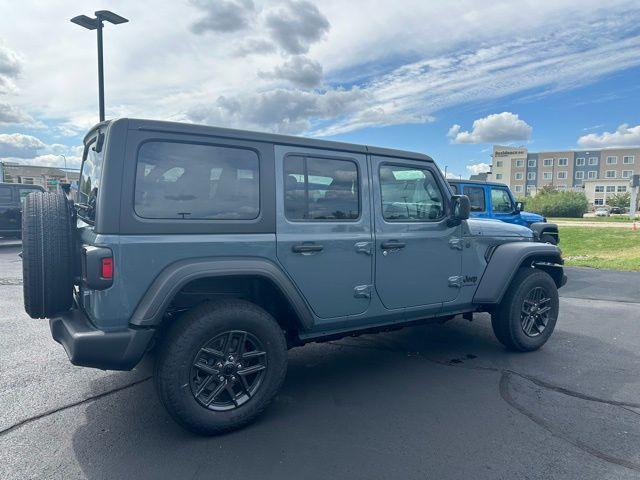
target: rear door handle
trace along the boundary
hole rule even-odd
[[[407,243],[394,240],[390,240],[392,241],[386,241],[381,243],[381,247],[383,250],[394,249],[400,249],[405,247]]]
[[[297,245],[293,245],[292,250],[294,253],[312,253],[319,252],[323,250],[323,246],[322,245],[314,244],[301,244]]]

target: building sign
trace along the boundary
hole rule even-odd
[[[525,149],[520,149],[516,150],[498,150],[494,151],[494,157],[505,157],[519,155],[526,156],[527,154],[527,150]]]

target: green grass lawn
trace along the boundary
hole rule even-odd
[[[560,244],[566,265],[622,270],[640,270],[640,230],[636,231],[619,228],[610,228],[559,226]]]
[[[560,221],[561,222],[631,222],[630,217],[626,216],[619,217],[615,216],[616,217],[598,217],[576,218],[548,218],[548,221],[552,223]]]

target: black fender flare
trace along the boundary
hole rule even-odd
[[[473,298],[473,304],[496,304],[500,302],[517,271],[523,265],[528,264],[533,268],[541,268],[547,270],[553,269],[553,277],[559,289],[566,281],[563,273],[561,251],[557,246],[545,243],[527,242],[511,242],[497,246],[491,256],[480,281]]]
[[[558,244],[559,240],[559,233],[557,224],[544,222],[535,222],[528,227],[534,232],[536,239],[540,239],[544,233],[546,234],[554,236]]]
[[[289,301],[299,319],[299,327],[303,330],[308,330],[315,324],[314,317],[302,296],[293,283],[277,265],[267,259],[255,258],[228,258],[206,258],[192,259],[179,261],[168,266],[158,275],[138,304],[129,323],[134,326],[141,327],[154,327],[160,324],[166,309],[176,294],[188,283],[196,279],[212,277],[250,276],[263,278],[273,283]]]

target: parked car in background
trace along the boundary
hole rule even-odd
[[[600,207],[595,210],[595,216],[600,217],[606,217],[610,216],[610,215],[609,211],[605,208],[604,207]]]
[[[348,335],[383,331],[421,322],[443,322],[461,313],[470,320],[475,312],[490,312],[496,338],[511,350],[526,352],[539,349],[554,331],[559,305],[557,289],[566,283],[559,247],[534,241],[533,231],[523,226],[469,218],[469,198],[453,194],[435,161],[423,154],[374,147],[185,124],[119,118],[96,126],[86,135],[79,187],[74,203],[61,193],[30,194],[25,203],[23,238],[24,308],[32,318],[48,318],[53,338],[62,344],[73,364],[104,369],[130,370],[151,346],[156,346],[155,381],[160,400],[177,422],[198,434],[215,434],[243,426],[258,416],[281,387],[287,367],[287,348]]]
[[[625,213],[623,208],[617,207],[611,207],[610,211],[608,212],[611,214],[621,214]]]
[[[539,241],[556,245],[560,242],[557,224],[550,223],[542,216],[535,213],[523,211],[523,207],[520,202],[516,202],[508,186],[498,183],[470,180],[448,180],[455,194],[465,195],[469,198],[471,206],[471,216],[477,218],[483,218],[499,220],[505,222],[525,226],[533,230]]]
[[[41,192],[45,190],[41,187],[36,185],[5,183],[0,183],[0,236],[20,236],[21,232],[22,218],[22,203],[25,197],[30,193],[38,191]]]

